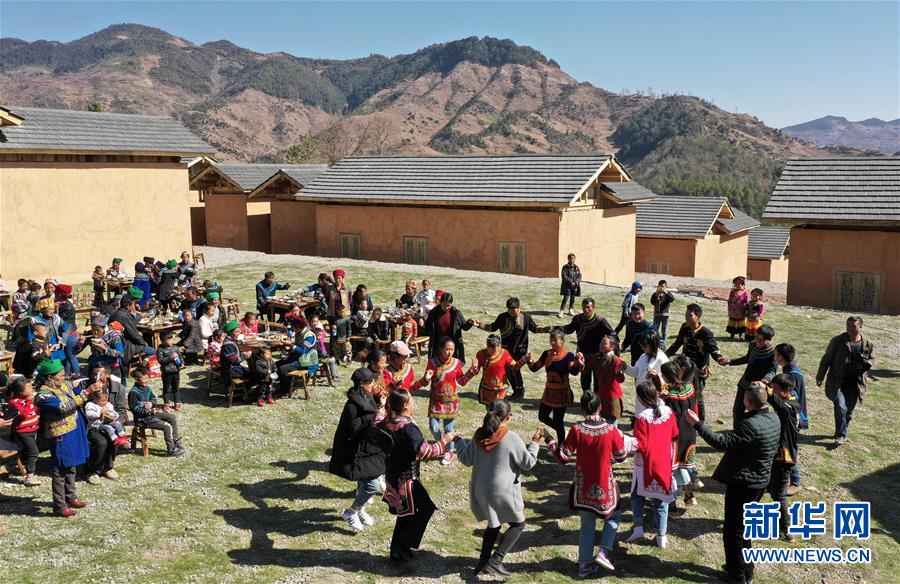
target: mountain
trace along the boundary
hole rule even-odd
[[[873,149],[889,154],[900,152],[900,118],[890,121],[886,121],[876,118],[871,118],[857,122],[852,122],[841,116],[826,116],[811,121],[782,128],[785,133],[822,146],[829,146],[833,145]]]
[[[792,155],[822,155],[826,150],[766,126],[754,117],[726,112],[697,97],[678,95],[617,94],[574,79],[537,50],[507,40],[473,37],[429,46],[410,54],[343,60],[301,58],[285,53],[259,54],[224,40],[198,45],[156,28],[121,23],[68,43],[0,38],[0,86],[5,104],[161,114],[176,117],[220,150],[224,160],[333,160],[352,152],[465,153],[617,152],[638,180],[661,193],[728,195],[740,209],[759,217],[784,160]]]

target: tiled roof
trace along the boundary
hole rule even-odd
[[[603,189],[611,194],[614,198],[623,203],[631,202],[635,202],[653,199],[658,195],[642,185],[634,181],[628,182],[607,182],[601,183]]]
[[[197,155],[214,153],[215,149],[172,118],[157,116],[78,111],[10,106],[5,108],[23,119],[21,125],[5,125],[0,128],[0,151],[12,150],[21,151],[63,151],[77,153],[155,153],[177,155]]]
[[[212,166],[245,191],[252,191],[279,171],[283,170],[302,184],[307,184],[295,177],[303,177],[308,181],[324,171],[328,167],[324,165],[312,164],[301,164],[297,165],[279,164],[216,163]]]
[[[719,218],[717,221],[724,230],[732,234],[743,230],[752,229],[760,226],[759,221],[752,217],[733,207],[732,208],[732,212],[735,218]]]
[[[280,171],[289,176],[300,185],[305,186],[311,183],[320,175],[328,169],[328,166],[324,164],[307,164],[303,165],[296,165],[282,166]]]
[[[442,156],[352,157],[341,160],[295,195],[299,199],[388,202],[449,203],[492,205],[541,204],[566,205],[579,195],[614,157],[605,155],[514,155],[510,156]]]
[[[691,238],[702,238],[707,235],[727,202],[726,197],[657,196],[654,200],[637,203],[637,236]]]
[[[761,226],[750,231],[748,245],[748,257],[752,258],[773,259],[779,259],[784,253],[789,243],[790,231],[789,227],[773,225],[769,226]]]
[[[900,157],[864,157],[860,158],[797,158],[788,160],[762,218],[768,223],[881,224],[900,225]]]

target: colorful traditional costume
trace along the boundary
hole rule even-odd
[[[510,389],[509,374],[510,369],[517,371],[525,364],[524,360],[515,360],[507,349],[501,347],[491,356],[486,348],[477,352],[476,357],[477,364],[483,371],[482,377],[479,387],[479,402],[484,405],[489,405],[496,399],[505,399]]]
[[[746,316],[749,299],[749,293],[745,290],[739,290],[732,288],[727,299],[727,305],[729,320],[726,328],[726,332],[731,335],[740,335],[744,334],[746,327]]]
[[[599,393],[601,400],[601,416],[610,423],[614,423],[622,415],[623,407],[623,391],[621,385],[624,380],[624,371],[618,371],[623,362],[621,358],[615,356],[597,354],[587,358],[585,364],[585,369],[593,374],[595,392]]]

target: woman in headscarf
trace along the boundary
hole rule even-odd
[[[37,384],[40,388],[34,400],[41,414],[42,424],[45,428],[53,466],[52,477],[53,506],[55,514],[62,517],[70,517],[76,514],[75,509],[84,507],[85,503],[77,499],[75,486],[76,468],[87,460],[89,453],[85,419],[80,409],[91,395],[100,391],[102,386],[98,381],[87,388],[75,387],[65,379],[65,368],[58,359],[45,359],[37,367]]]
[[[332,272],[333,279],[333,283],[328,286],[326,295],[327,303],[327,316],[330,322],[335,319],[337,305],[350,307],[350,292],[347,283],[345,282],[346,272],[341,269],[337,269]]]

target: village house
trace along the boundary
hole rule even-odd
[[[744,275],[747,265],[749,231],[759,226],[758,221],[731,206],[725,197],[660,196],[637,204],[637,234],[634,270],[641,272],[718,280],[729,280],[738,275]]]
[[[789,304],[813,306],[846,311],[892,314],[900,314],[900,157],[874,157],[870,158],[796,158],[787,162],[763,215],[764,223],[791,226],[790,245],[791,266],[788,276],[787,300]]]
[[[747,278],[753,280],[780,282],[787,282],[789,261],[788,255],[789,247],[790,229],[786,227],[773,225],[759,226],[749,232],[748,248]]]
[[[177,258],[181,251],[191,249],[191,230],[187,166],[181,158],[212,154],[214,149],[169,117],[0,106],[0,272],[8,279],[56,277],[66,280],[87,278],[95,265],[107,267],[113,257],[121,257],[131,263],[149,254],[159,258]]]
[[[272,204],[272,251],[440,266],[557,278],[568,253],[575,253],[585,280],[620,285],[632,282],[634,262],[635,202],[649,200],[656,195],[633,182],[613,155],[514,155],[510,156],[437,156],[351,157],[340,161],[299,191],[292,185],[287,168],[268,185],[278,198],[294,191],[293,201],[278,200]]]
[[[302,180],[301,187],[327,168],[321,164],[292,165],[227,163],[209,162],[190,174],[190,188],[198,192],[204,209],[205,244],[212,246],[266,252],[272,252],[271,203],[274,199],[258,188],[283,169],[297,180]]]

